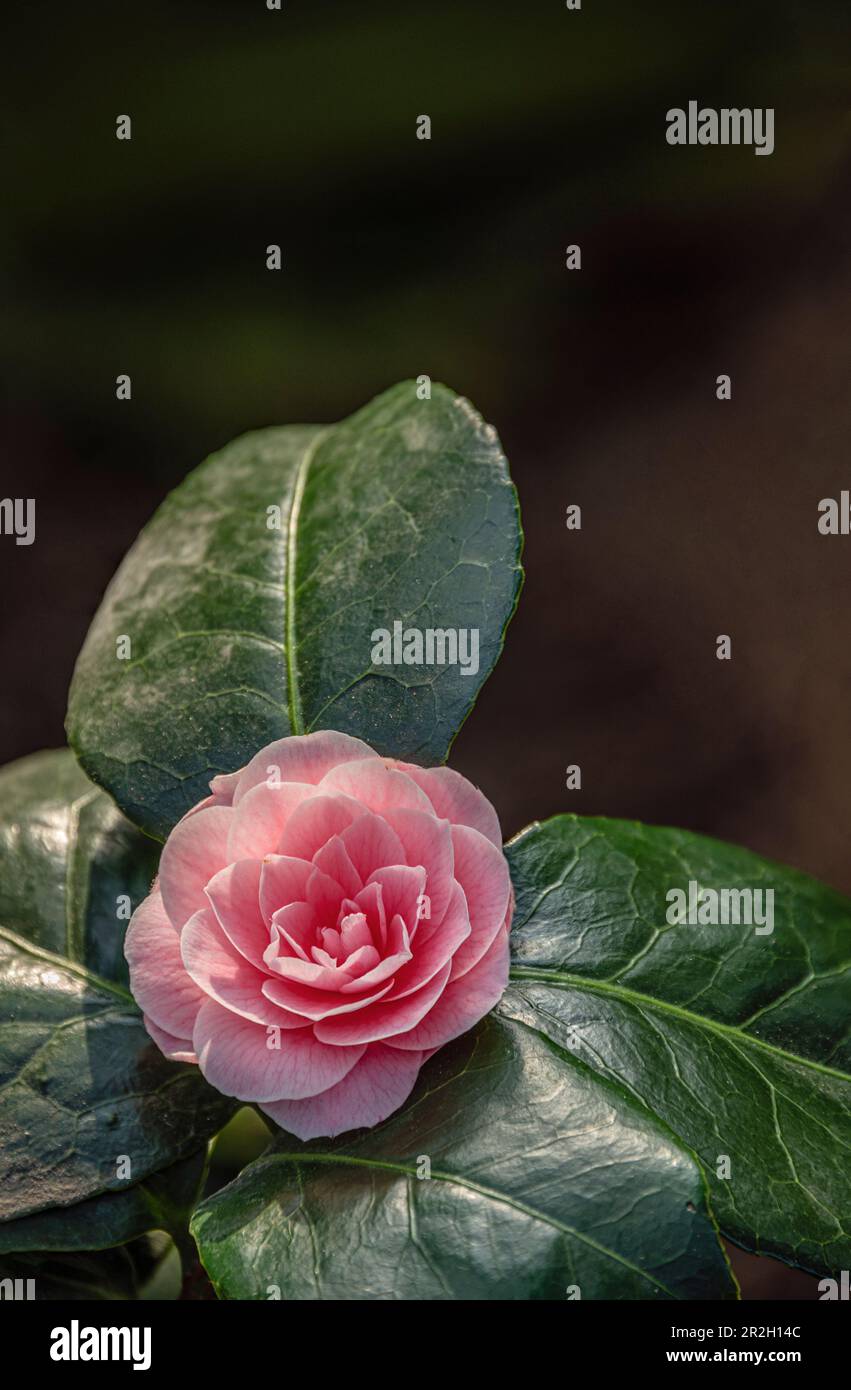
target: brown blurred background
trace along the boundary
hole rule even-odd
[[[674,823],[737,841],[850,890],[851,656],[843,644],[851,591],[851,537],[819,535],[817,502],[851,486],[851,189],[851,15],[842,3],[587,0],[579,13],[554,0],[508,5],[447,0],[411,5],[285,0],[281,14],[251,2],[36,3],[5,18],[5,207],[2,217],[2,495],[36,497],[36,543],[28,549],[0,536],[0,762],[61,742],[68,680],[88,623],[121,556],[168,489],[209,452],[249,427],[340,418],[397,379],[425,372],[466,394],[499,429],[522,500],[528,579],[502,661],[456,744],[452,761],[493,798],[508,834],[560,809]],[[775,154],[757,158],[750,148],[669,148],[664,113],[693,99],[710,106],[775,107]],[[815,1283],[771,1261],[736,1259],[750,1297],[813,1297]],[[582,765],[582,792],[564,790],[566,764]],[[582,272],[563,268],[567,243],[582,245]],[[283,246],[283,272],[265,270],[267,244]],[[132,375],[133,402],[115,400],[115,377]],[[715,637],[730,634],[734,660],[716,661]],[[582,531],[564,529],[567,504],[582,506]],[[115,140],[117,115],[132,116],[133,141]],[[715,377],[732,375],[732,401],[716,400]],[[416,117],[431,116],[432,141],[415,139]]]

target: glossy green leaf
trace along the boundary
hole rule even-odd
[[[0,1222],[56,1206],[68,1206],[107,1191],[126,1191],[129,1178],[117,1176],[119,1157],[129,1157],[133,1183],[196,1152],[237,1106],[207,1086],[196,1067],[167,1062],[145,1031],[140,1014],[124,982],[122,943],[126,920],[119,915],[119,904],[127,912],[147,893],[156,866],[157,847],[127,823],[105,795],[86,780],[69,751],[55,751],[25,759],[0,771]]]
[[[512,1300],[581,1298],[650,1299],[734,1297],[736,1292],[706,1202],[705,1182],[691,1154],[619,1088],[601,1080],[532,1027],[490,1018],[426,1063],[409,1103],[376,1129],[303,1144],[280,1131],[271,1149],[197,1209],[191,1228],[218,1295],[231,1299],[348,1300]]]
[[[541,1031],[557,1046],[633,1096],[701,1157],[711,1187],[713,1208],[724,1233],[747,1249],[773,1254],[814,1272],[831,1273],[851,1265],[851,901],[797,871],[768,862],[750,852],[684,831],[652,828],[629,822],[560,816],[525,831],[507,848],[518,902],[513,929],[514,984],[498,1007],[499,1016]],[[758,933],[755,924],[668,924],[670,890],[687,890],[691,881],[701,889],[773,889],[773,931]]]
[[[426,763],[441,762],[497,658],[520,585],[520,532],[516,498],[497,436],[464,399],[436,384],[430,400],[419,400],[413,381],[391,389],[339,425],[270,428],[243,436],[203,463],[167,498],[123,562],[90,629],[71,684],[68,736],[88,774],[110,792],[129,818],[160,836],[205,793],[212,774],[242,767],[265,743],[282,736],[330,727],[362,737],[383,754]],[[397,619],[404,627],[479,630],[478,670],[473,674],[456,664],[373,665],[374,629],[392,630]],[[129,659],[118,659],[116,643],[130,638]]]
[[[207,1147],[189,1157],[120,1191],[107,1192],[67,1207],[54,1207],[14,1220],[0,1222],[0,1255],[31,1252],[66,1252],[99,1250],[122,1244],[155,1230],[165,1231],[182,1242],[202,1187],[207,1168]]]

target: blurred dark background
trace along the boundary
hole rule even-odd
[[[851,15],[843,3],[586,0],[578,13],[553,0],[505,5],[439,0],[423,5],[284,0],[279,14],[261,0],[31,3],[4,18],[2,281],[2,496],[36,497],[36,544],[0,537],[0,762],[62,742],[66,687],[88,623],[121,556],[165,493],[208,453],[249,427],[340,418],[398,379],[426,372],[467,395],[499,429],[520,494],[526,530],[527,583],[502,661],[456,743],[452,761],[493,798],[507,834],[560,809],[675,823],[737,841],[850,890],[851,656],[844,643],[851,592],[851,537],[819,535],[817,502],[851,486],[851,250]],[[775,107],[775,153],[757,158],[751,148],[669,148],[664,113],[693,99],[710,106]],[[813,1297],[815,1283],[767,1260],[736,1260],[750,1297]],[[565,764],[582,765],[582,791],[565,791]],[[582,271],[564,269],[566,244],[582,245]],[[282,246],[284,270],[266,271],[267,244]],[[117,374],[132,376],[132,402],[115,400]],[[733,661],[716,661],[715,637],[732,636]],[[582,506],[582,531],[564,529],[567,504]],[[732,375],[732,401],[716,400],[715,377]],[[119,114],[133,118],[132,142],[114,138]],[[432,141],[415,139],[417,115],[432,117]]]

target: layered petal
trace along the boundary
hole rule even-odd
[[[262,858],[277,846],[292,815],[298,806],[315,795],[315,788],[307,783],[289,782],[271,785],[264,782],[254,786],[244,795],[233,811],[228,841],[228,858],[233,859],[252,857]]]
[[[450,905],[441,922],[431,928],[427,936],[422,930],[417,938],[410,962],[398,971],[389,998],[393,1000],[413,993],[429,981],[445,966],[450,966],[450,980],[452,963],[458,952],[471,935],[471,926],[464,892],[457,883],[453,883]]]
[[[340,833],[365,813],[364,807],[356,800],[342,795],[317,794],[307,800],[294,811],[276,845],[270,847],[280,855],[312,861],[313,857],[332,835]]]
[[[249,790],[269,777],[269,767],[275,767],[279,781],[294,781],[316,785],[329,770],[338,764],[366,758],[377,759],[378,755],[367,744],[352,736],[332,731],[319,731],[311,734],[287,737],[272,743],[258,753],[237,776],[234,793],[234,804],[238,805]]]
[[[259,889],[259,903],[262,916],[266,923],[270,923],[276,911],[292,902],[302,902],[306,900],[307,885],[313,869],[309,861],[281,855],[269,855],[263,860]]]
[[[507,932],[501,932],[482,959],[461,978],[448,984],[428,1014],[411,1031],[386,1038],[388,1044],[399,1049],[426,1050],[437,1049],[465,1032],[494,1007],[501,997],[508,983],[509,957]]]
[[[197,1064],[197,1057],[193,1049],[191,1039],[177,1038],[157,1026],[149,1016],[143,1014],[143,1022],[149,1035],[161,1051],[169,1060]]]
[[[452,979],[461,978],[484,956],[502,926],[506,923],[511,899],[511,885],[508,865],[504,855],[476,830],[462,826],[454,826],[452,832],[455,854],[455,878],[464,890],[472,929],[469,939],[460,947],[453,960]]]
[[[413,867],[421,866],[426,870],[425,894],[427,899],[428,919],[434,923],[440,922],[448,905],[454,874],[454,848],[450,823],[446,820],[439,820],[434,815],[406,808],[391,808],[385,814],[386,821],[396,832],[404,848],[404,859],[395,861],[385,860],[387,864],[401,862]]]
[[[202,991],[187,973],[181,957],[180,940],[165,909],[160,893],[155,889],[136,909],[129,924],[125,940],[125,955],[129,965],[131,990],[142,1012],[172,1038],[188,1039],[192,1037],[195,1019],[205,997]]]
[[[349,1130],[373,1126],[380,1123],[403,1104],[413,1090],[423,1057],[414,1051],[404,1052],[376,1043],[368,1047],[361,1058],[344,1079],[326,1091],[308,1099],[265,1104],[260,1107],[275,1123],[304,1141],[323,1136],[334,1136]]]
[[[288,1030],[277,1036],[265,1027],[240,1017],[214,1000],[208,998],[199,1010],[193,1033],[194,1046],[203,1076],[217,1089],[240,1100],[259,1102],[286,1099],[302,1099],[328,1089],[345,1077],[363,1054],[363,1046],[328,1046],[317,1040],[310,1027]]]
[[[206,996],[215,1000],[230,1010],[257,1023],[284,1026],[280,1010],[263,995],[262,986],[268,975],[250,963],[234,946],[225,934],[212,909],[200,909],[185,926],[180,941],[182,959],[187,972]]]
[[[483,794],[460,774],[447,767],[424,768],[400,762],[394,765],[406,773],[427,795],[437,816],[457,825],[465,825],[477,830],[500,849],[503,842],[498,817],[492,805]]]
[[[449,978],[450,964],[446,965],[418,990],[392,1002],[381,1001],[366,1009],[328,1014],[315,1023],[314,1030],[318,1040],[336,1045],[352,1045],[392,1039],[396,1034],[408,1032],[424,1018],[444,990]]]
[[[327,978],[332,978],[333,988],[322,987],[321,980],[306,982],[278,975],[265,981],[263,985],[263,994],[271,1001],[283,1009],[301,1017],[305,1022],[318,1023],[322,1020],[366,1010],[386,995],[392,987],[392,980],[368,990],[355,992],[343,991],[342,986],[349,977],[343,976],[337,981],[329,970]]]
[[[234,812],[221,804],[192,811],[173,828],[163,849],[159,869],[159,885],[166,912],[177,932],[194,913],[206,904],[204,891],[210,879],[233,858],[228,852],[228,836]]]
[[[404,846],[386,818],[372,813],[365,813],[340,832],[340,838],[352,863],[364,884],[377,869],[390,865],[409,863]]]
[[[237,860],[222,870],[211,879],[206,889],[206,896],[226,936],[245,959],[258,968],[263,967],[263,954],[269,942],[269,931],[260,907],[260,898],[263,866],[256,860]]]
[[[380,814],[392,808],[406,808],[430,812],[431,806],[428,798],[409,776],[379,759],[363,759],[336,766],[326,773],[319,784],[320,792],[342,793],[357,801],[368,810]]]

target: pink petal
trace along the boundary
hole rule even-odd
[[[131,990],[140,1008],[161,1029],[175,1038],[186,1039],[191,1038],[197,1013],[205,997],[186,972],[180,953],[180,939],[166,913],[159,891],[155,889],[136,909],[128,926],[124,946],[125,955],[129,965]]]
[[[342,944],[342,939],[339,931],[333,928],[322,928],[321,935],[324,946],[325,953],[329,955],[329,959],[337,960]],[[315,954],[318,948],[314,946],[313,953],[315,959]]]
[[[306,783],[286,782],[272,787],[264,782],[255,786],[241,798],[238,806],[233,812],[233,819],[228,842],[228,856],[232,859],[253,857],[259,859],[275,851],[288,822],[297,807],[315,795],[315,788]]]
[[[226,804],[232,804],[236,788],[243,774],[244,769],[240,769],[235,772],[216,774],[209,784],[212,793],[221,799]]]
[[[318,963],[314,960],[303,960],[299,956],[273,955],[270,947],[269,968],[274,971],[276,979],[309,986],[315,990],[335,992],[350,978],[335,964],[330,966]]]
[[[424,768],[398,762],[398,767],[403,771],[427,794],[438,817],[444,818],[457,825],[467,825],[477,830],[499,848],[503,845],[499,821],[493,806],[481,792],[456,771],[446,767]]]
[[[264,1026],[245,1020],[209,998],[199,1011],[193,1035],[200,1068],[206,1079],[217,1089],[240,1100],[259,1102],[286,1099],[300,1099],[317,1094],[340,1081],[352,1068],[363,1054],[363,1047],[328,1047],[317,1041],[310,1027],[290,1030],[279,1035],[280,1048],[267,1046],[274,1039]]]
[[[427,936],[423,932],[418,934],[413,946],[413,955],[411,961],[397,973],[390,1000],[402,998],[419,989],[454,958],[462,945],[471,936],[471,928],[465,896],[459,885],[453,882],[453,890],[450,905],[443,919]]]
[[[347,968],[353,953],[364,947],[374,950],[371,934],[364,913],[347,914],[342,920],[340,928],[341,947]],[[376,960],[380,958],[376,951]]]
[[[317,921],[331,925],[336,925],[345,895],[339,883],[315,867],[308,880],[306,900],[314,911]]]
[[[375,947],[370,944],[361,946],[353,951],[344,959],[345,973],[352,978],[352,982],[359,981],[379,963],[381,959]]]
[[[426,891],[431,923],[439,923],[448,905],[454,872],[454,851],[450,823],[446,820],[439,820],[433,815],[401,808],[392,808],[385,813],[388,824],[395,830],[404,847],[405,855],[401,862],[411,866],[422,865],[426,870]]]
[[[323,1019],[364,1009],[382,998],[390,990],[390,983],[364,994],[343,994],[338,987],[336,991],[324,990],[276,977],[264,982],[263,991],[267,998],[284,1009],[302,1017],[304,1021],[317,1023]],[[343,975],[342,982],[349,978]]]
[[[352,862],[339,835],[333,835],[313,857],[314,866],[333,879],[341,886],[344,896],[353,897],[364,887],[364,882]]]
[[[364,884],[376,869],[390,865],[408,863],[401,840],[384,817],[369,813],[365,813],[351,825],[343,830],[340,837],[354,866]]]
[[[379,1003],[355,1013],[328,1015],[315,1023],[314,1031],[318,1040],[338,1045],[351,1045],[392,1039],[396,1034],[408,1032],[418,1024],[432,1008],[444,989],[449,978],[450,964],[446,964],[437,974],[416,992],[396,1001]]]
[[[272,936],[263,955],[264,964],[273,970],[275,960],[291,954],[305,961],[309,960],[316,935],[317,923],[316,913],[312,906],[304,902],[293,902],[274,912],[272,920]]]
[[[276,911],[292,903],[306,900],[307,883],[312,872],[312,865],[304,860],[288,856],[272,855],[264,858],[260,879],[259,900],[262,913],[267,922],[271,922]]]
[[[261,881],[261,864],[256,859],[238,860],[215,875],[207,886],[206,895],[226,936],[246,960],[259,969],[263,969],[263,953],[269,942],[269,932],[260,910],[258,899]]]
[[[417,922],[418,904],[424,893],[426,884],[426,872],[422,867],[390,866],[376,871],[371,877],[370,883],[355,900],[359,908],[368,912],[367,899],[362,900],[372,884],[380,884],[385,914],[388,921],[398,913],[412,932]]]
[[[449,983],[429,1014],[409,1032],[388,1038],[389,1045],[402,1049],[436,1049],[464,1033],[495,1006],[507,986],[509,963],[508,932],[498,935],[485,956],[461,978]]]
[[[294,811],[275,849],[280,854],[312,861],[314,855],[330,837],[342,831],[364,813],[359,803],[347,797],[338,795],[332,796],[317,793],[314,797],[304,803]]]
[[[152,1039],[167,1058],[176,1061],[197,1064],[197,1057],[192,1048],[191,1040],[175,1037],[158,1027],[149,1016],[143,1014],[143,1021],[146,1029]]]
[[[328,1090],[308,1100],[278,1102],[260,1107],[274,1122],[301,1140],[334,1136],[348,1130],[377,1125],[401,1106],[412,1092],[422,1061],[415,1052],[395,1052],[379,1043],[368,1046],[362,1057],[346,1078]],[[403,1063],[402,1058],[410,1058],[409,1064]]]
[[[472,929],[470,937],[458,950],[453,961],[452,979],[460,978],[482,958],[506,920],[511,892],[508,864],[502,852],[476,830],[455,825],[452,830],[455,853],[455,878],[465,892]]]
[[[371,989],[376,985],[396,976],[401,969],[412,957],[410,948],[406,947],[385,957],[364,973],[342,986],[340,991],[341,995],[358,994]],[[401,922],[398,916],[394,921]]]
[[[405,807],[430,812],[431,806],[428,798],[406,774],[388,766],[380,759],[366,759],[339,765],[328,771],[319,784],[320,791],[343,793],[356,800],[369,811],[382,814],[389,808]]]
[[[229,807],[231,804],[231,798],[228,794],[214,792],[199,802],[186,813],[186,816],[195,815],[200,811],[212,806],[224,806]]]
[[[358,896],[358,902],[352,906],[365,912],[373,940],[381,951],[385,950],[387,940],[387,923],[381,887],[377,882],[372,882],[365,887]]]
[[[306,735],[292,736],[275,741],[259,752],[238,775],[239,782],[233,797],[236,806],[252,787],[266,780],[269,766],[278,767],[281,781],[295,781],[316,785],[329,769],[340,763],[366,758],[377,759],[378,755],[369,746],[358,739],[345,734],[332,731],[321,731]]]
[[[205,889],[211,878],[231,860],[227,847],[228,834],[234,813],[230,808],[218,805],[191,812],[179,822],[172,831],[163,849],[159,870],[159,884],[166,912],[177,932],[196,911],[206,905]]]
[[[181,953],[187,972],[205,994],[239,1015],[257,1023],[284,1026],[280,1010],[262,994],[262,984],[269,975],[250,964],[229,941],[210,908],[197,912],[185,926],[181,938]]]

